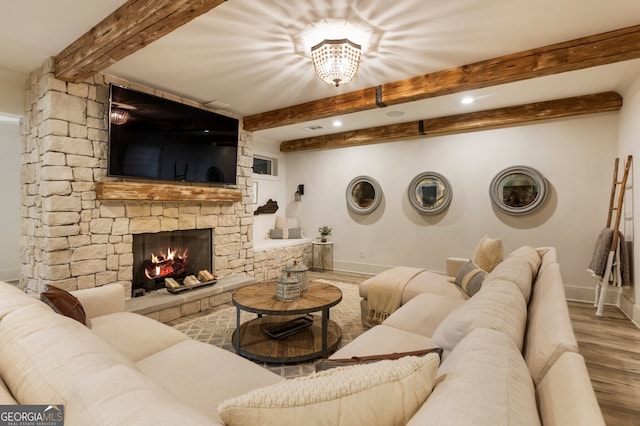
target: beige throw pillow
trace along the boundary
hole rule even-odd
[[[482,238],[473,252],[472,262],[482,269],[487,272],[491,272],[495,267],[498,264],[504,259],[504,251],[502,241],[501,239],[494,239],[485,234]]]
[[[436,352],[422,357],[409,356],[396,360],[387,360],[348,367],[334,368],[304,377],[284,381],[277,384],[257,389],[238,397],[223,402],[218,408],[222,420],[229,426],[262,426],[337,425],[351,426],[357,424],[388,426],[406,424],[431,393],[436,372],[439,365],[439,357]]]

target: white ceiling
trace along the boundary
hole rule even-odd
[[[310,2],[295,0],[230,0],[108,68],[105,72],[204,103],[216,100],[229,105],[228,110],[241,115],[254,114],[399,80],[507,54],[634,25],[640,24],[640,0],[351,0],[317,0]],[[640,73],[640,59],[601,67],[474,91],[477,101],[468,107],[459,104],[462,93],[342,117],[343,127],[334,129],[329,119],[256,132],[256,140],[278,141],[477,110],[611,90],[622,92]],[[0,67],[26,73],[36,68],[48,57],[56,54],[122,4],[124,0],[21,0],[3,2],[0,20]],[[344,22],[364,35],[368,48],[363,54],[360,68],[354,81],[338,88],[325,83],[315,76],[304,40],[330,25],[345,27]],[[393,118],[386,115],[390,110],[402,110],[406,115]],[[313,123],[324,128],[313,132],[305,128]]]

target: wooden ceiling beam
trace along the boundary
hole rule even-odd
[[[226,0],[129,0],[99,23],[55,56],[55,78],[71,82],[81,82],[101,71],[120,60],[155,41],[195,18],[221,4]]]
[[[606,92],[602,93],[508,107],[429,119],[320,136],[281,142],[280,151],[289,152],[316,149],[338,148],[425,137],[440,136],[458,133],[490,129],[565,117],[613,111],[619,110],[622,106],[622,98],[617,92]]]
[[[244,128],[249,131],[261,130],[378,108],[383,104],[387,106],[524,80],[628,60],[640,58],[640,25],[617,30],[503,56],[378,86],[271,111],[244,117]]]

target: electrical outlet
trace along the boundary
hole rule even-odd
[[[362,248],[360,251],[360,258],[364,258],[366,257],[365,252],[364,248],[363,250]]]

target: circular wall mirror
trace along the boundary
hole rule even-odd
[[[447,179],[443,176],[434,172],[425,172],[416,176],[411,182],[408,189],[408,193],[409,201],[416,210],[423,214],[438,214],[448,207],[452,198],[452,192],[451,187]]]
[[[491,200],[495,206],[504,212],[513,215],[517,215],[529,213],[534,211],[542,205],[547,195],[547,186],[545,178],[536,170],[530,167],[524,166],[514,166],[503,170],[496,175],[491,182],[490,191]]]
[[[346,199],[349,209],[358,214],[368,214],[375,210],[381,202],[382,195],[382,191],[380,186],[376,180],[367,176],[358,176],[351,181],[348,186],[346,192]]]

